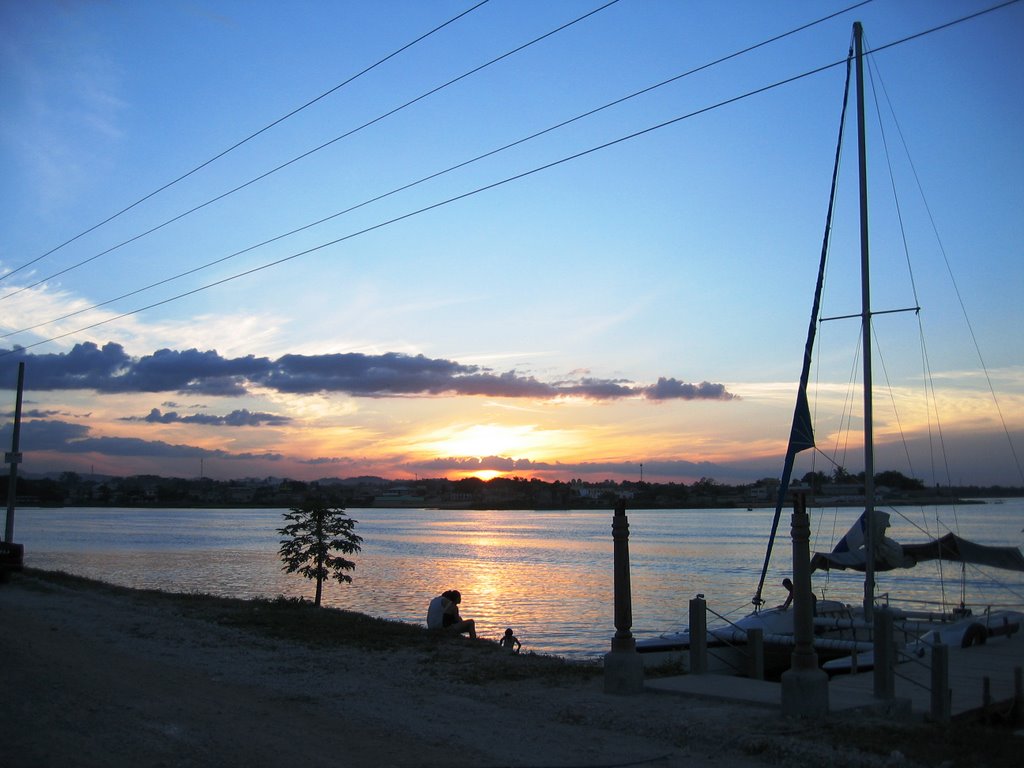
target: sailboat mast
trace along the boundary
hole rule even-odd
[[[873,608],[875,585],[874,555],[876,538],[874,507],[875,494],[874,483],[873,429],[871,318],[867,189],[866,144],[862,36],[861,22],[854,22],[859,171],[862,321],[864,412],[864,463],[865,533],[866,566],[864,588],[864,617],[870,619]]]

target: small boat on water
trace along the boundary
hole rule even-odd
[[[789,486],[797,453],[816,446],[807,391],[817,329],[823,321],[860,318],[864,408],[864,479],[863,512],[832,551],[813,555],[811,571],[853,570],[865,573],[863,605],[820,599],[814,602],[815,648],[823,667],[832,674],[872,667],[874,621],[881,606],[892,617],[896,644],[907,653],[921,655],[935,642],[964,647],[985,643],[990,637],[1012,634],[1024,626],[1024,611],[988,608],[976,613],[962,601],[949,611],[917,611],[894,608],[876,594],[875,573],[901,568],[914,568],[931,559],[1024,573],[1024,557],[1018,547],[980,545],[951,533],[919,543],[901,544],[885,536],[891,517],[876,508],[874,460],[871,302],[868,243],[862,28],[858,22],[854,26],[854,43],[847,65],[847,81],[818,274],[792,425],[765,560],[753,602],[754,610],[736,622],[710,622],[704,635],[709,654],[707,671],[743,674],[749,668],[744,658],[750,630],[762,631],[767,675],[788,669],[794,641],[792,597],[776,607],[766,608],[762,595],[782,510],[789,500]],[[820,318],[820,311],[852,69],[855,73],[858,135],[861,222],[861,312],[834,318]],[[687,662],[692,640],[689,627],[657,637],[638,640],[636,645],[647,666]],[[919,306],[877,313],[919,312]]]

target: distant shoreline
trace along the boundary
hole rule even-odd
[[[299,502],[291,502],[275,505],[211,503],[136,503],[44,504],[19,502],[15,508],[28,509],[104,509],[268,509],[287,508]],[[340,504],[344,509],[416,509],[446,511],[543,511],[547,512],[602,511],[612,512],[615,505],[541,506],[463,505],[425,504],[380,505],[356,503]],[[953,498],[946,496],[933,496],[910,499],[889,499],[876,501],[876,507],[979,505],[986,504],[988,499],[1009,499],[1022,497],[1018,495],[964,498]],[[626,511],[734,510],[738,509],[759,510],[774,510],[775,503],[761,502],[746,504],[729,501],[718,504],[660,505],[637,505],[625,504]],[[812,498],[807,501],[807,508],[854,508],[864,506],[864,500],[816,500]],[[788,503],[782,508],[789,509],[793,503]]]

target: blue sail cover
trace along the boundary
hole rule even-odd
[[[806,382],[801,382],[802,385],[798,391],[789,441],[788,453],[795,457],[795,454],[807,449],[814,447],[815,443],[808,400],[806,392]],[[787,459],[791,458],[787,454]]]

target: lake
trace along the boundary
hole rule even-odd
[[[496,639],[511,625],[527,650],[574,658],[596,658],[607,652],[614,632],[611,511],[491,511],[369,508],[349,510],[364,541],[351,584],[325,583],[323,604],[422,625],[430,598],[449,588],[463,592],[462,615],[476,619],[479,636]],[[23,508],[16,511],[14,540],[24,545],[27,567],[63,571],[124,586],[245,598],[313,595],[314,583],[282,571],[278,554],[282,509]],[[715,612],[736,618],[750,611],[773,513],[762,509],[629,510],[633,632],[639,639],[686,626],[689,599],[702,592]],[[885,508],[893,517],[889,536],[903,542],[922,541],[941,524],[978,543],[1020,545],[1024,540],[1024,498],[953,507]],[[879,574],[879,592],[903,600],[960,602],[960,566],[946,563],[941,572],[935,567]],[[1024,574],[968,569],[968,605],[1022,608],[1024,604]],[[852,523],[857,510],[812,510],[812,547],[827,551]],[[790,573],[789,512],[784,513],[764,595],[770,606],[786,597],[780,581]],[[819,596],[856,602],[863,599],[860,574],[818,574],[814,587]]]

